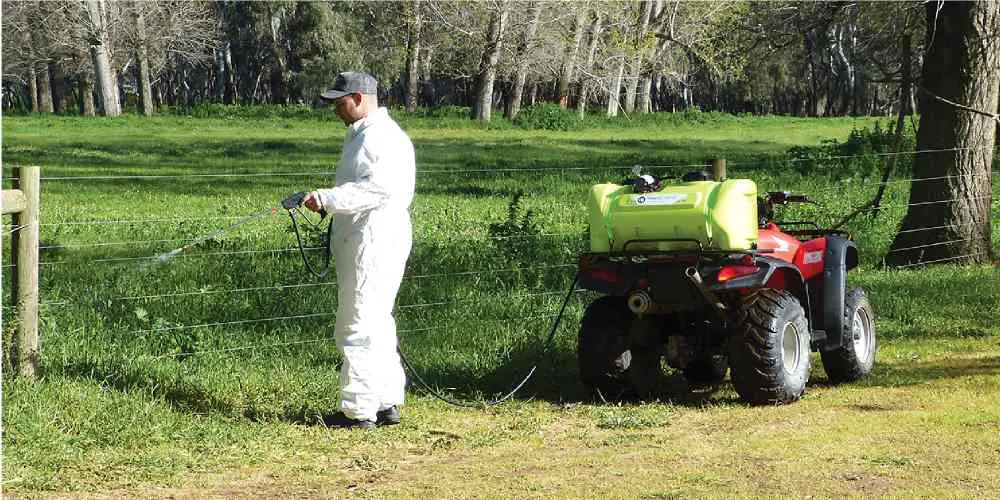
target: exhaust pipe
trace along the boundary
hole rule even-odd
[[[629,295],[627,302],[629,309],[635,314],[640,315],[647,314],[653,307],[654,303],[652,299],[646,291],[636,291]]]
[[[696,288],[722,319],[728,319],[726,312],[726,307],[712,291],[707,288],[700,274],[696,268],[692,266],[685,269],[685,274]]]
[[[673,309],[672,305],[665,304],[655,301],[647,291],[643,290],[639,290],[631,293],[627,300],[627,305],[632,312],[640,316],[648,314],[669,314]]]

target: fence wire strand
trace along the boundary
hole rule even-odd
[[[421,169],[416,174],[450,174],[556,172],[569,172],[625,170],[706,169],[706,164],[651,165],[466,169]],[[62,176],[42,177],[45,181],[121,180],[153,180],[158,179],[317,176],[331,177],[333,171],[295,172],[135,175]],[[953,148],[831,156],[817,159],[794,158],[728,162],[732,168],[763,165],[834,161],[855,158],[885,157],[966,151],[993,150],[993,146]],[[326,282],[210,290],[203,290],[158,294],[111,297],[102,300],[114,301],[145,300],[229,293],[244,293],[336,285],[336,282]],[[64,221],[38,224],[45,227],[175,223],[238,220],[247,216],[234,216],[152,218],[146,219]],[[125,332],[134,335],[160,332],[329,317],[336,313],[326,312],[142,329]],[[404,276],[403,280],[410,280],[569,268],[576,264],[546,265]],[[268,344],[249,345],[187,353],[173,353],[155,356],[156,359],[311,344],[333,341],[333,336],[314,339]],[[41,246],[42,249],[106,247],[189,241],[185,238],[127,241]],[[998,177],[1000,172],[988,172],[881,181],[863,187],[882,186],[984,176]],[[295,248],[207,252],[182,255],[186,257],[207,257],[282,253],[299,250]],[[993,196],[982,196],[899,204],[890,204],[862,211],[867,212],[886,209],[988,199]],[[454,300],[405,304],[398,306],[398,310],[411,310],[479,301],[481,297]],[[469,239],[503,240],[523,238],[580,236],[578,233],[543,233],[531,235],[494,236],[468,235]],[[979,257],[987,253],[981,252],[895,266],[906,268]],[[887,254],[966,242],[972,237],[888,250]],[[125,257],[121,258],[91,259],[87,263],[108,263],[151,260],[158,257]],[[971,223],[913,228],[897,231],[902,234],[967,226]],[[457,327],[450,324],[398,330],[399,335]],[[549,315],[484,320],[526,323],[530,320],[556,317]],[[560,294],[558,290],[507,296],[520,299]],[[822,193],[843,189],[851,183],[850,179],[816,191]],[[41,302],[43,307],[78,303],[74,301]],[[4,233],[11,234],[29,225],[4,228]],[[73,261],[40,262],[44,265],[69,264]],[[309,251],[319,250],[323,247],[307,247]]]

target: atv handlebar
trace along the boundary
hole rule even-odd
[[[811,203],[813,202],[804,195],[797,194],[793,194],[787,191],[779,191],[775,192],[767,192],[764,197],[767,202],[771,204],[778,204],[785,205],[789,203]]]

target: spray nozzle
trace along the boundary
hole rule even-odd
[[[309,193],[304,191],[302,191],[291,195],[284,199],[283,199],[281,203],[283,208],[287,210],[291,210],[301,205],[303,200]]]

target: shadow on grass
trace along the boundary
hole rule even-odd
[[[607,404],[618,404],[615,400],[602,401],[600,396],[587,390],[580,381],[577,355],[573,347],[563,346],[554,348],[540,357],[541,338],[538,345],[514,352],[502,365],[484,374],[478,374],[458,366],[428,369],[419,364],[415,367],[423,380],[446,397],[473,404],[506,396],[535,367],[533,375],[511,399],[516,400],[541,400],[556,404],[574,403]],[[680,373],[672,371],[663,375],[650,395],[644,398],[644,402],[667,402],[680,406],[699,407],[719,405],[742,404],[738,398],[729,393],[723,393],[718,390],[729,384],[727,380],[718,386],[693,388]],[[426,394],[427,390],[414,380],[409,380],[410,390]],[[577,325],[570,324],[563,329],[575,331]],[[629,400],[624,402],[639,402],[639,400]],[[562,335],[571,335],[563,330]]]
[[[883,387],[902,387],[922,384],[944,379],[957,379],[977,377],[1000,377],[1000,356],[990,356],[981,358],[940,359],[932,361],[916,361],[909,363],[902,361],[885,364],[877,364],[872,376],[856,383],[864,386]]]

